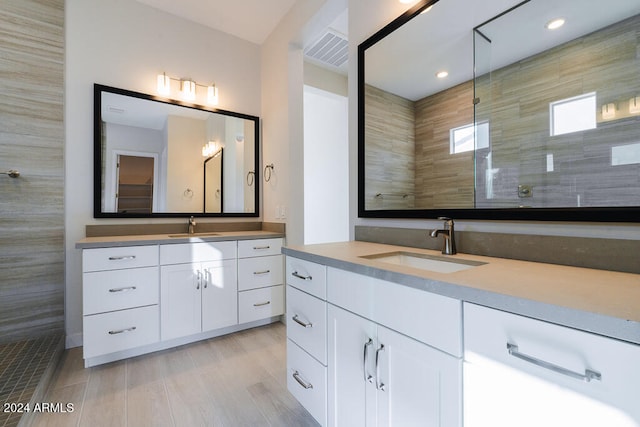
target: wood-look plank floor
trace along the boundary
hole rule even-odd
[[[65,352],[57,375],[44,401],[54,403],[73,404],[73,412],[61,413],[39,413],[32,422],[36,426],[130,426],[134,427],[145,426],[318,426],[315,421],[286,389],[286,328],[281,322],[270,325],[143,356],[87,369],[83,367],[82,352],[79,347]]]

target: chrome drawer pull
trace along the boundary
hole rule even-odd
[[[587,382],[594,380],[602,381],[602,377],[600,373],[592,370],[586,369],[584,374],[579,373],[537,358],[519,352],[517,345],[509,343],[507,345],[508,353],[515,357],[543,368],[550,370],[554,372]]]
[[[107,332],[111,335],[114,335],[124,333],[135,331],[137,328],[134,326],[129,328],[119,330],[111,331]]]
[[[385,384],[380,381],[380,369],[379,365],[380,353],[385,350],[385,347],[382,343],[379,348],[376,352],[375,364],[376,376],[376,388],[381,391],[385,391]]]
[[[270,272],[270,270],[263,270],[265,271],[260,271],[252,273],[255,275],[260,275],[269,274]]]
[[[312,280],[312,276],[304,276],[300,275],[297,271],[295,271],[290,274],[295,277],[304,280]]]
[[[132,260],[136,258],[136,256],[134,255],[128,255],[124,256],[112,256],[108,258],[109,260],[113,261],[128,260]]]
[[[116,288],[109,289],[110,294],[111,293],[126,292],[138,289],[135,287],[137,286],[132,286],[128,287]]]
[[[265,301],[267,302],[258,303],[254,303],[253,306],[256,307],[265,306],[270,304],[270,301]]]
[[[313,326],[312,323],[306,323],[300,320],[298,314],[295,314],[292,318],[293,322],[294,321],[305,328],[310,328]]]
[[[263,250],[270,249],[270,246],[266,245],[268,246],[254,246],[253,249],[256,250]]]
[[[373,341],[370,337],[369,340],[364,345],[363,364],[364,380],[367,382],[372,383],[372,381],[373,377],[369,374],[367,369],[368,365],[368,360],[369,348],[373,345]]]
[[[312,384],[307,382],[302,379],[298,371],[295,371],[292,375],[293,377],[303,388],[308,389],[313,389],[313,385]]]

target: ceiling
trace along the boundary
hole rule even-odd
[[[273,30],[292,7],[296,0],[182,0],[178,1],[172,0],[137,0],[137,1],[166,12],[232,35],[257,44],[262,44]]]

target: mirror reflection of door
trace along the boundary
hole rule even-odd
[[[152,213],[153,204],[154,162],[154,157],[147,157],[124,155],[118,155],[117,166],[117,184],[116,200],[117,212],[122,213]]]
[[[204,209],[205,213],[222,213],[222,185],[223,151],[222,149],[219,153],[206,159],[204,163]]]

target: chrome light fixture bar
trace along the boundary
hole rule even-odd
[[[210,85],[202,85],[189,78],[177,78],[169,76],[165,72],[157,75],[157,91],[159,95],[169,97],[171,94],[171,81],[175,81],[180,83],[180,93],[182,98],[188,101],[195,101],[197,94],[197,87],[207,88],[207,104],[212,105],[218,105],[219,99],[218,89],[214,82]]]

